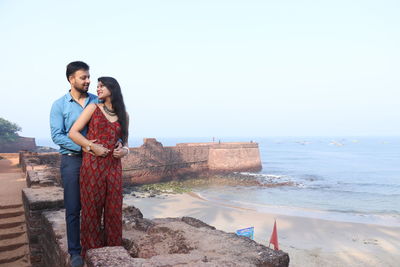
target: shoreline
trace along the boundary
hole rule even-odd
[[[272,205],[261,203],[254,203],[228,198],[219,197],[214,194],[208,195],[208,186],[215,186],[220,187],[223,191],[225,186],[235,186],[248,187],[248,183],[258,183],[257,187],[263,188],[258,182],[253,180],[252,175],[242,174],[236,174],[234,175],[218,175],[206,178],[192,179],[191,178],[177,181],[171,181],[153,184],[129,186],[124,187],[124,196],[129,197],[144,198],[163,197],[178,194],[186,193],[196,198],[214,203],[218,205],[227,206],[239,209],[256,211],[262,213],[271,213],[279,215],[293,216],[341,222],[357,223],[393,227],[400,227],[400,214],[394,213],[376,213],[348,212],[332,210],[327,210],[310,208],[293,206],[286,206]],[[287,186],[280,183],[271,183],[263,184],[263,186],[274,187]]]
[[[182,194],[166,195],[161,197],[145,198],[136,198],[129,196],[124,196],[124,204],[135,206],[141,210],[145,218],[177,217],[190,216],[201,220],[221,230],[228,232],[234,232],[239,229],[254,226],[255,230],[254,236],[256,241],[268,247],[268,242],[275,218],[277,222],[279,244],[281,249],[289,253],[291,261],[290,266],[396,266],[400,260],[400,227],[377,225],[364,223],[344,222],[315,218],[278,214],[272,212],[255,210],[207,200],[200,195],[191,192]]]
[[[194,192],[190,192],[192,196],[195,196],[203,200],[212,202],[221,205],[231,206],[240,209],[251,210],[262,213],[273,213],[273,214],[308,218],[325,220],[330,221],[344,222],[366,224],[391,227],[400,227],[400,216],[396,214],[378,214],[372,213],[368,214],[364,213],[342,212],[338,211],[329,211],[301,207],[281,206],[251,203],[232,200],[227,200],[235,203],[228,204],[222,203],[228,201],[223,199],[219,199],[207,198],[199,193]]]

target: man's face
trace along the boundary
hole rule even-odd
[[[81,93],[85,93],[88,91],[90,83],[90,76],[89,71],[83,70],[78,70],[70,76],[69,81],[70,81],[71,87],[75,89]]]

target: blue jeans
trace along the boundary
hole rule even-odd
[[[65,214],[66,220],[67,231],[68,251],[70,255],[77,254],[81,254],[80,235],[80,212],[81,208],[80,197],[80,186],[79,181],[80,173],[80,169],[82,162],[82,156],[74,156],[62,155],[61,160],[61,176],[64,189],[64,204],[66,212]]]

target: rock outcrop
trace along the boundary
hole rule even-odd
[[[237,236],[236,234],[223,232],[197,219],[190,217],[157,219],[151,220],[141,218],[140,214],[134,208],[124,209],[124,233],[125,247],[131,256],[140,259],[135,266],[288,266],[289,260],[288,254],[281,251],[274,251],[246,237]],[[132,211],[137,217],[131,215]]]

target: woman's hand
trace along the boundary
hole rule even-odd
[[[83,152],[89,153],[90,154],[94,156],[96,155],[92,152],[94,151],[88,150],[84,145],[82,148]],[[88,140],[92,143],[97,142],[97,140],[95,139],[93,140]]]

